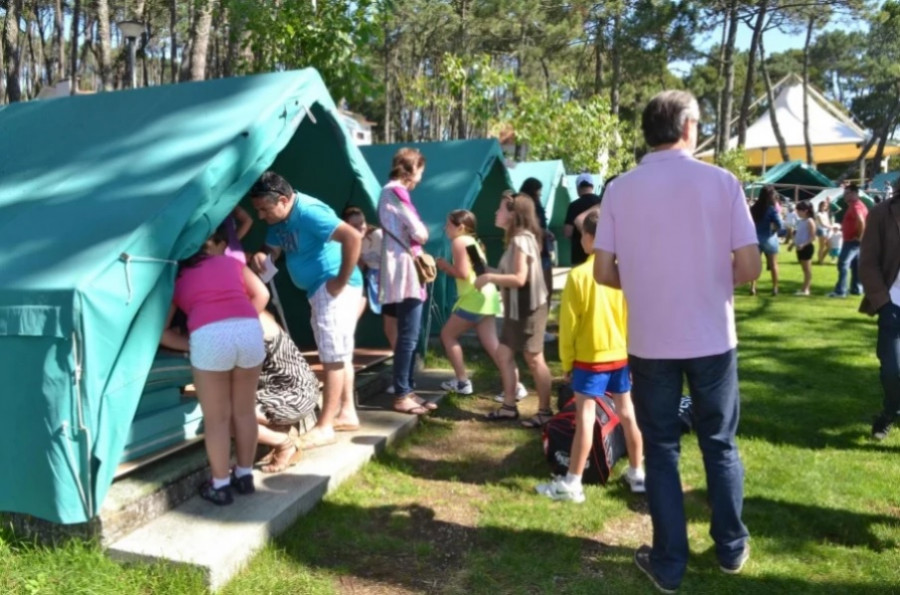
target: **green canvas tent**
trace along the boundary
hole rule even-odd
[[[0,109],[0,316],[0,461],[5,480],[0,496],[1,511],[25,513],[59,523],[80,523],[97,515],[121,459],[153,360],[173,289],[176,260],[191,255],[244,195],[252,183],[277,160],[280,169],[299,189],[339,205],[351,202],[370,206],[378,184],[340,123],[336,108],[317,72],[306,70],[14,104]],[[282,295],[287,309],[294,298]]]
[[[801,161],[792,161],[782,163],[770,169],[757,180],[747,186],[748,193],[752,196],[757,196],[761,187],[773,184],[781,195],[790,200],[808,200],[816,196],[822,188],[832,188],[836,186],[831,180],[814,168]]]
[[[562,160],[545,161],[516,163],[510,167],[510,175],[516,190],[520,188],[525,179],[532,177],[541,181],[543,188],[541,201],[545,209],[549,229],[556,236],[558,258],[565,256],[565,260],[569,260],[570,252],[569,239],[564,237],[563,230],[564,222],[570,199],[570,191],[567,186],[567,178]]]
[[[478,224],[477,234],[485,245],[489,262],[495,266],[503,252],[502,232],[494,226],[494,217],[502,192],[512,187],[499,144],[495,139],[473,139],[452,141],[361,146],[362,153],[380,182],[387,183],[393,156],[399,148],[408,147],[418,149],[426,159],[426,167],[422,182],[412,191],[412,198],[429,232],[429,240],[425,248],[432,256],[450,259],[449,242],[445,239],[444,226],[448,212],[458,209],[467,209],[475,214]],[[456,296],[455,283],[440,273],[432,289],[433,306],[432,312],[437,319],[431,324],[432,330],[439,330],[443,321],[448,317]]]

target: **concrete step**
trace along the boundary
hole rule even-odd
[[[270,538],[285,530],[300,516],[312,509],[328,492],[332,491],[390,443],[410,432],[418,422],[418,417],[392,412],[390,396],[382,395],[367,401],[360,409],[361,427],[358,432],[338,434],[338,444],[309,451],[298,465],[280,474],[270,475],[255,472],[257,493],[249,496],[235,496],[234,504],[223,507],[214,506],[195,495],[179,506],[110,544],[107,551],[113,559],[128,562],[140,561],[151,562],[163,561],[200,568],[210,589],[215,590],[225,585]],[[433,400],[440,400],[439,384],[451,375],[446,371],[427,371],[421,374],[420,395]]]
[[[209,468],[202,439],[186,446],[176,454],[155,462],[118,480],[112,485],[102,508],[94,537],[98,537],[104,546],[108,546],[140,527],[166,513],[196,495],[198,488],[209,476]],[[361,371],[357,374],[356,383],[358,402],[364,404],[383,393],[390,380],[391,364],[386,362]],[[315,419],[314,414],[300,429],[314,425]]]

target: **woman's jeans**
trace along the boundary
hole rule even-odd
[[[423,304],[421,299],[409,298],[396,304],[396,309],[398,332],[394,355],[393,370],[393,381],[396,397],[401,398],[413,392],[415,385],[414,379],[415,363],[415,356],[420,335]]]

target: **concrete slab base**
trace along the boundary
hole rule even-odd
[[[215,590],[225,585],[269,539],[288,528],[297,518],[310,510],[329,492],[333,490],[393,441],[409,433],[417,425],[418,417],[390,411],[391,397],[385,396],[368,401],[360,411],[361,425],[359,432],[338,434],[338,444],[308,451],[298,465],[280,474],[268,475],[255,472],[257,493],[249,496],[235,495],[234,505],[217,507],[195,496],[175,508],[109,545],[108,554],[114,559],[128,562],[143,561],[163,561],[200,568],[209,587]],[[447,370],[422,373],[420,395],[433,400],[440,400],[439,383],[452,375]]]

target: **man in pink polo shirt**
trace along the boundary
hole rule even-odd
[[[679,406],[685,376],[694,403],[695,427],[704,459],[712,515],[711,532],[721,570],[727,573],[739,573],[749,556],[748,531],[742,521],[743,469],[735,441],[739,415],[733,287],[757,279],[761,267],[756,235],[740,183],[729,171],[694,160],[699,112],[696,100],[688,91],[666,91],[653,98],[642,113],[642,129],[650,151],[636,167],[607,186],[596,237],[595,277],[598,283],[623,289],[628,305],[628,353],[633,376],[633,397],[638,423],[645,441],[646,490],[654,531],[653,546],[642,546],[636,551],[635,562],[663,593],[677,590],[686,570],[689,549],[678,465],[681,433]]]

